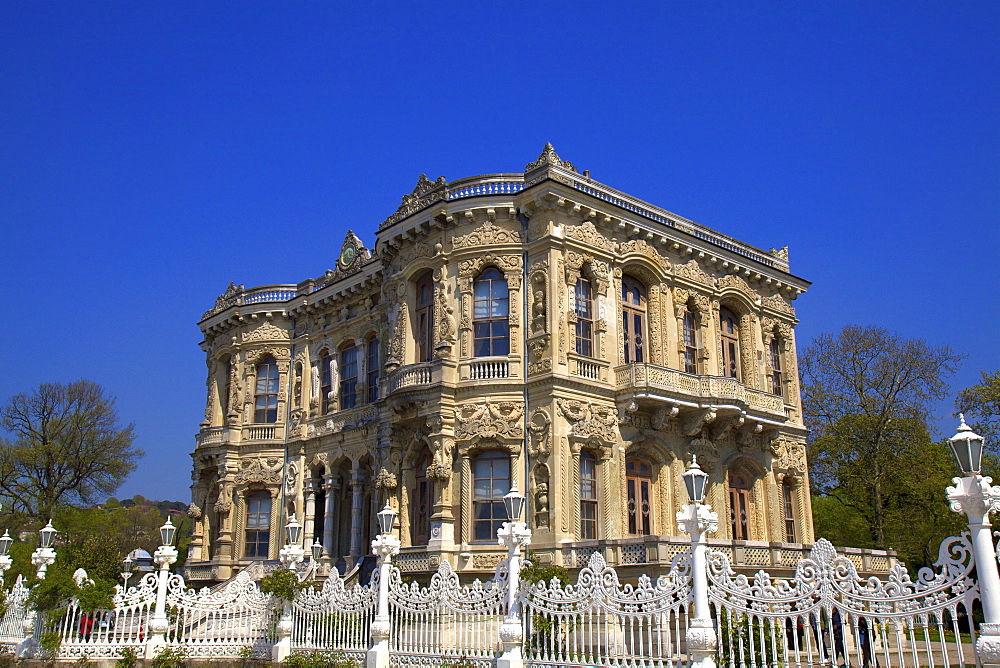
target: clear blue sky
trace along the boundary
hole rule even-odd
[[[392,212],[421,172],[454,179],[475,174],[522,171],[547,142],[596,179],[760,247],[789,245],[793,271],[815,283],[797,302],[799,344],[849,323],[876,324],[969,354],[955,389],[975,382],[979,369],[998,369],[997,254],[1000,243],[1000,3],[994,2],[640,2],[612,9],[609,3],[8,2],[0,4],[0,277],[4,363],[0,399],[47,381],[95,380],[118,396],[121,414],[134,422],[146,458],[118,495],[187,501],[193,439],[205,402],[205,365],[196,322],[230,280],[248,285],[293,283],[333,267],[346,229],[353,228],[371,247],[378,223]]]

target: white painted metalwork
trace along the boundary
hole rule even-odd
[[[476,579],[471,585],[461,585],[449,562],[443,560],[427,586],[422,587],[416,582],[404,583],[398,568],[392,567],[389,583],[391,622],[390,648],[394,663],[401,665],[416,665],[435,666],[467,659],[478,665],[488,665],[499,651],[499,629],[506,611],[507,579],[507,564],[504,560],[497,565],[493,579],[485,582]]]
[[[297,594],[292,605],[292,626],[291,647],[293,651],[332,650],[362,661],[369,646],[371,624],[375,613],[378,595],[378,576],[376,572],[369,585],[363,586],[359,583],[347,588],[344,579],[334,570],[320,590],[306,589]]]
[[[979,598],[979,588],[971,576],[974,565],[969,534],[944,540],[934,567],[921,569],[914,581],[900,563],[892,567],[886,580],[860,578],[851,559],[838,555],[831,543],[821,538],[813,547],[809,557],[798,562],[794,578],[773,580],[763,569],[750,578],[734,572],[725,553],[713,551],[708,555],[709,597],[715,610],[720,663],[734,668],[762,668],[780,665],[829,665],[876,666],[954,666],[975,664],[975,632],[959,624],[959,619],[971,619],[973,602]]]
[[[19,575],[6,595],[5,601],[6,609],[0,621],[0,646],[11,648],[15,647],[25,639],[23,625],[28,612],[27,601],[30,591],[25,585],[23,576]]]
[[[273,621],[277,612],[269,594],[263,594],[246,573],[240,573],[223,588],[214,592],[207,588],[197,591],[186,588],[182,577],[173,573],[168,580],[166,601],[168,622],[165,642],[169,645],[183,645],[189,657],[237,657],[240,648],[253,647],[256,656],[267,656],[273,640]]]
[[[684,644],[687,614],[691,600],[690,558],[686,553],[675,558],[668,573],[652,581],[646,574],[639,577],[637,584],[621,584],[615,570],[607,565],[601,553],[594,553],[579,574],[576,585],[564,585],[557,580],[524,585],[521,595],[525,613],[525,666],[579,665],[598,666],[683,666],[688,660]]]

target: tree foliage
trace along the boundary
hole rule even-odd
[[[89,505],[115,491],[135,468],[137,460],[145,453],[133,446],[134,425],[122,425],[115,409],[115,398],[94,382],[83,380],[69,384],[42,384],[31,394],[19,393],[0,408],[0,421],[7,435],[0,440],[0,493],[8,500],[14,511],[39,519],[48,518],[58,504]]]
[[[956,400],[956,408],[965,414],[967,421],[977,433],[985,437],[987,447],[992,446],[995,454],[1000,437],[1000,369],[991,373],[981,371],[981,383],[962,389]]]
[[[835,335],[821,334],[803,353],[800,361],[805,419],[812,432],[809,449],[810,473],[815,493],[832,498],[864,519],[873,547],[886,548],[890,537],[901,541],[905,536],[890,536],[902,521],[930,522],[932,516],[938,519],[937,507],[947,510],[939,495],[953,472],[945,450],[931,441],[927,421],[934,404],[944,398],[948,390],[947,379],[956,371],[963,356],[946,346],[932,346],[922,340],[900,337],[880,328],[850,325]],[[921,561],[924,550],[919,547],[920,540],[933,541],[938,532],[928,525],[929,534],[918,540],[919,530],[908,526],[909,536],[917,542],[907,548],[911,560]]]

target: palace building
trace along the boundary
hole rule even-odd
[[[192,515],[196,528],[186,564],[190,579],[220,581],[255,562],[277,559],[291,516],[303,526],[305,548],[319,541],[328,567],[348,571],[363,562],[375,533],[375,515],[387,499],[398,512],[402,553],[393,560],[405,572],[431,572],[446,558],[459,573],[490,572],[503,556],[495,535],[505,518],[502,496],[514,485],[525,494],[535,560],[577,568],[597,549],[613,564],[667,564],[690,540],[679,534],[675,514],[686,500],[681,474],[694,456],[710,477],[708,499],[721,518],[713,540],[758,567],[789,561],[779,554],[813,542],[803,425],[796,363],[793,301],[810,283],[790,273],[787,249],[761,250],[593,180],[547,147],[523,172],[419,182],[377,230],[372,248],[350,231],[332,270],[297,283],[247,288],[231,284],[199,321],[207,363],[207,405],[193,454]]]

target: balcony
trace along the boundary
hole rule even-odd
[[[574,354],[569,354],[569,361],[570,374],[577,377],[600,382],[607,382],[610,365],[606,362],[587,357]]]
[[[521,379],[520,359],[504,356],[498,357],[483,357],[462,361],[459,368],[460,380],[465,381],[504,381],[508,379]]]
[[[735,378],[691,374],[657,365],[639,363],[620,366],[615,369],[616,381],[619,396],[633,394],[657,394],[666,398],[702,404],[733,404],[744,410],[783,421],[787,418],[783,397],[766,392],[749,388]]]
[[[389,375],[387,383],[387,394],[391,395],[409,389],[420,389],[441,384],[443,364],[440,360],[432,362],[425,362],[403,366],[395,370]]]

